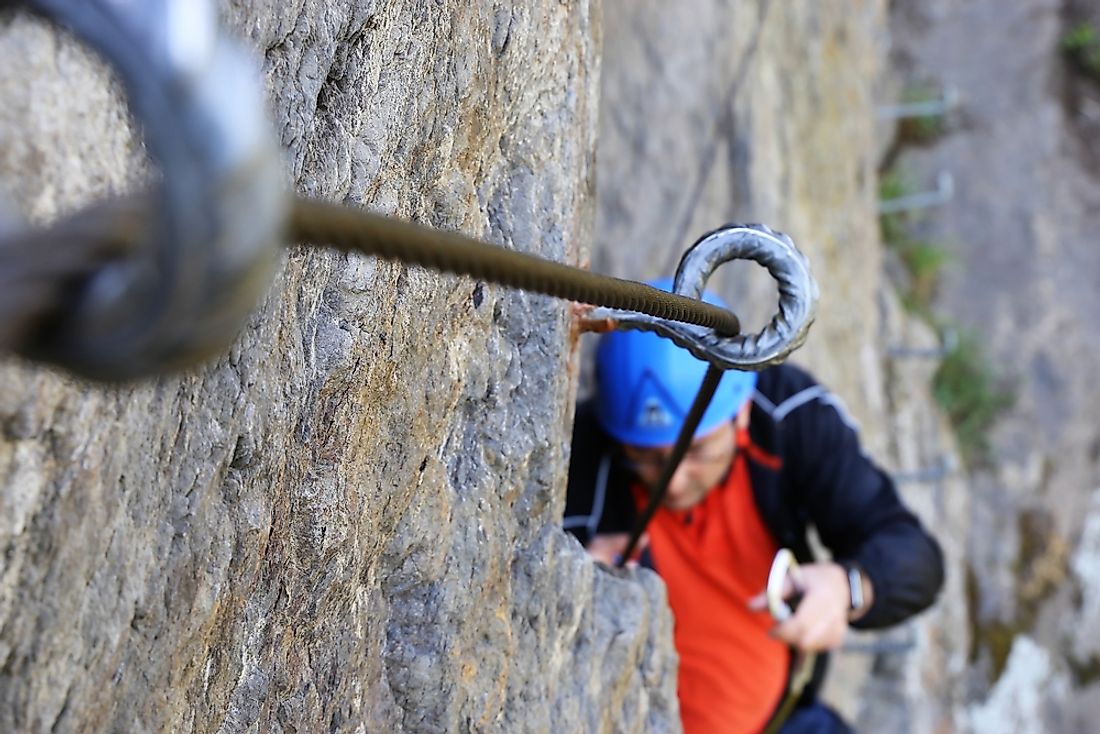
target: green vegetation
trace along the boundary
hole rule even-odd
[[[897,255],[905,269],[909,280],[902,292],[902,301],[910,311],[931,320],[929,309],[942,271],[952,257],[942,245],[914,237],[911,233],[915,221],[913,213],[891,213],[880,216],[880,224],[883,242]],[[901,197],[912,193],[914,188],[910,180],[900,171],[892,170],[885,173],[880,180],[879,191],[880,201]]]
[[[922,311],[928,308],[938,283],[940,273],[945,265],[951,258],[950,254],[939,245],[917,240],[906,240],[896,248],[912,279],[905,301],[911,310]]]
[[[972,467],[989,459],[988,433],[996,419],[1014,403],[1014,396],[994,370],[973,334],[963,334],[950,354],[945,356],[933,379],[933,394],[955,428],[963,460]],[[902,212],[881,215],[880,224],[884,243],[896,256],[907,274],[899,295],[906,309],[943,332],[954,326],[932,312],[932,304],[942,271],[950,263],[951,255],[943,245],[916,237],[913,232],[922,213]],[[889,170],[880,178],[879,195],[882,201],[911,194],[915,188],[903,171]]]
[[[1095,45],[1097,41],[1097,32],[1087,21],[1076,25],[1063,36],[1061,45],[1064,51],[1069,52],[1076,52],[1090,47]]]
[[[910,179],[898,169],[892,168],[881,175],[879,181],[878,200],[883,201],[902,197],[913,192],[914,188]],[[907,228],[906,215],[902,213],[892,213],[879,216],[883,240],[888,246],[904,237]]]
[[[1003,385],[1001,379],[994,371],[973,333],[961,333],[955,349],[943,359],[933,379],[933,394],[953,425],[964,461],[971,467],[989,460],[988,433],[996,419],[1016,402],[1014,393]]]
[[[1062,52],[1071,63],[1081,72],[1092,79],[1100,81],[1100,36],[1094,26],[1086,22],[1082,22],[1072,27],[1063,37],[1061,43]]]

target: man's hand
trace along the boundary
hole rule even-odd
[[[788,575],[783,596],[787,599],[800,594],[801,599],[792,617],[774,628],[770,635],[804,652],[818,652],[838,648],[842,642],[848,626],[851,598],[847,574],[844,568],[836,563],[826,562],[799,566],[795,572],[795,581]],[[761,611],[768,609],[766,596],[762,593],[749,601],[750,610]]]
[[[593,535],[585,549],[593,559],[609,566],[616,566],[622,553],[625,551],[630,537],[630,533],[605,533]],[[638,553],[648,545],[648,536],[643,534],[636,548]],[[629,561],[626,566],[637,566],[637,561]]]

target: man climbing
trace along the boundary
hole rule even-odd
[[[856,432],[837,399],[804,372],[786,364],[757,373],[726,372],[634,560],[662,576],[675,621],[675,643],[680,659],[678,689],[685,733],[762,732],[785,700],[794,657],[839,647],[848,625],[872,630],[893,625],[929,607],[943,583],[943,566],[940,548],[900,500],[889,477],[862,453]],[[624,551],[631,528],[658,477],[706,371],[706,364],[666,339],[636,330],[604,334],[597,352],[597,395],[577,407],[564,527],[576,535],[594,557],[610,565]],[[849,727],[814,698],[824,672],[825,655],[819,655],[814,674],[781,732],[846,732]],[[786,593],[799,598],[793,616],[779,624],[770,615],[762,592],[778,549],[791,548],[801,565]],[[806,536],[812,525],[833,559],[815,561]],[[724,306],[709,293],[703,299]],[[653,283],[667,290],[669,281]]]

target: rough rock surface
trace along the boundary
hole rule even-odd
[[[675,664],[663,587],[652,575],[598,571],[558,528],[577,363],[565,305],[375,260],[295,250],[231,354],[199,371],[127,388],[92,387],[22,363],[0,363],[0,731],[676,731]],[[789,233],[810,256],[824,292],[818,322],[798,358],[845,398],[874,457],[896,472],[920,471],[954,451],[926,390],[933,363],[890,358],[892,346],[929,347],[935,336],[904,315],[884,278],[876,221],[875,81],[885,53],[886,0],[825,0],[821,2],[605,0],[346,3],[329,0],[224,0],[223,16],[262,55],[271,106],[297,190],[448,228],[628,278],[670,274],[680,253],[701,233],[728,220],[761,221]],[[37,222],[106,194],[133,188],[146,177],[142,150],[102,69],[70,41],[36,23],[0,15],[0,180],[25,216]],[[827,696],[866,730],[949,731],[957,711],[968,644],[960,544],[968,496],[955,479],[901,486],[922,517],[940,531],[949,559],[948,593],[934,611],[886,638],[876,654],[839,654]],[[761,271],[730,267],[714,283],[754,329],[770,315],[775,291]],[[1082,551],[1074,562],[1086,569],[1100,553]]]
[[[277,282],[230,354],[196,372],[123,388],[93,386],[7,359],[0,369],[0,731],[73,731],[675,731],[674,663],[662,587],[653,579],[598,573],[572,540],[558,530],[573,387],[568,307],[561,303],[375,260],[299,250],[290,252]],[[599,5],[587,2],[369,2],[234,0],[222,6],[226,21],[259,52],[293,184],[302,192],[488,238],[503,245],[573,262],[591,231]],[[38,222],[142,179],[143,154],[112,83],[70,39],[10,12],[0,18],[0,178],[24,215]]]
[[[939,170],[950,170],[956,182],[954,199],[925,216],[922,235],[946,248],[953,258],[943,277],[936,308],[977,333],[999,372],[1013,382],[1016,403],[990,433],[993,460],[970,477],[972,513],[967,555],[972,572],[970,621],[977,636],[967,696],[976,709],[968,719],[977,731],[996,731],[997,709],[1031,723],[1012,730],[1061,732],[1093,730],[1100,708],[1096,676],[1100,668],[1100,638],[1095,634],[1100,583],[1096,531],[1100,518],[1100,431],[1095,406],[1100,403],[1100,320],[1100,252],[1095,245],[1100,226],[1100,154],[1096,142],[1100,84],[1075,70],[1062,51],[1062,39],[1079,21],[1100,22],[1096,3],[1029,0],[1009,4],[987,0],[968,2],[896,2],[892,19],[896,84],[927,82],[956,89],[961,103],[949,118],[946,134],[929,146],[904,148],[897,164],[917,182],[932,181]],[[1040,695],[1021,698],[1005,693],[1017,684],[1000,680],[1021,673],[1023,661],[1041,658],[1053,677],[1070,681],[1068,687],[1041,687]],[[1077,712],[1083,719],[1050,715],[1054,709]]]

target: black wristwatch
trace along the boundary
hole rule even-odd
[[[864,597],[863,580],[863,574],[860,568],[855,564],[850,562],[846,562],[841,564],[845,570],[848,580],[850,597],[849,610],[850,614],[858,612],[862,610],[866,601]]]

